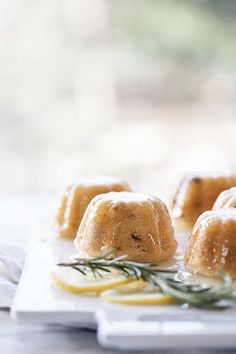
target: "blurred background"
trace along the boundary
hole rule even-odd
[[[167,200],[180,177],[187,171],[236,169],[236,0],[197,0],[42,0],[0,0],[0,159],[1,163],[0,186],[0,197],[6,194],[56,193],[67,184],[81,175],[94,174],[104,174],[124,177],[135,190],[156,194]]]

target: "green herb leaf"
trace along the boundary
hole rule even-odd
[[[159,269],[157,263],[141,263],[129,261],[125,261],[126,256],[123,256],[112,259],[106,259],[111,255],[107,254],[102,257],[92,258],[75,258],[75,261],[71,263],[58,263],[59,266],[72,268],[85,275],[90,271],[96,276],[102,277],[105,273],[109,273],[114,269],[126,277],[130,277],[136,279],[142,279],[150,284],[155,288],[159,289],[164,294],[168,294],[172,296],[183,303],[186,303],[192,306],[211,309],[220,309],[230,307],[236,300],[236,281],[233,281],[230,276],[220,273],[222,280],[222,284],[219,286],[207,286],[193,284],[189,284],[179,280],[175,276],[178,270],[164,269]],[[222,304],[222,300],[227,300],[227,304]]]

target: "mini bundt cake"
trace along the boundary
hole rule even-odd
[[[207,211],[202,214],[197,221],[194,227],[188,242],[184,259],[186,266],[192,270],[208,276],[218,276],[220,271],[228,274],[236,279],[236,209],[232,208],[228,209],[220,209],[211,211]]]
[[[177,247],[177,243],[175,239],[170,216],[165,204],[159,199],[155,197],[138,193],[126,192],[112,192],[96,196],[90,203],[85,213],[79,228],[75,241],[75,245],[78,251],[87,256],[92,257],[103,256],[109,254],[110,259],[125,254],[128,260],[143,262],[154,262],[163,260],[173,256]]]
[[[226,190],[221,193],[220,194],[217,198],[213,206],[213,209],[228,208],[232,208],[230,207],[236,208],[236,187],[232,187],[232,188]]]
[[[189,175],[184,178],[181,183],[174,198],[172,208],[172,214],[175,219],[179,221],[183,221],[185,225],[193,226],[198,217],[206,210],[211,210],[216,199],[220,193],[226,189],[236,186],[236,175],[207,175],[201,174],[199,175]]]
[[[56,221],[56,229],[58,234],[63,237],[68,238],[74,239],[76,235],[81,221],[85,211],[87,207],[90,202],[96,195],[113,191],[119,192],[122,191],[130,191],[128,184],[121,179],[117,178],[102,176],[92,176],[79,180],[75,183],[69,186],[66,190],[61,202],[61,204],[57,214]]]

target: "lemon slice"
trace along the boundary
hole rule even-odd
[[[171,304],[175,302],[175,300],[172,296],[163,294],[157,291],[151,290],[148,284],[141,280],[137,280],[124,285],[116,286],[115,288],[101,292],[100,295],[101,298],[106,301],[116,303],[126,304],[155,305],[160,305]]]
[[[67,268],[58,267],[51,272],[52,282],[58,287],[66,291],[74,294],[91,293],[99,293],[102,291],[112,288],[117,285],[124,284],[132,280],[131,278],[127,278],[119,274],[113,273],[104,273],[102,277],[96,277],[91,273],[84,275],[73,269]]]

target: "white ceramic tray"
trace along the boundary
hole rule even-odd
[[[75,253],[73,242],[51,237],[39,237],[32,242],[29,253],[17,292],[11,313],[14,319],[21,321],[47,323],[61,323],[65,325],[94,328],[98,329],[98,340],[103,346],[121,349],[143,349],[200,347],[236,347],[236,313],[235,309],[223,311],[210,311],[184,308],[177,305],[161,306],[145,306],[110,304],[105,302],[94,296],[79,296],[66,293],[56,288],[51,284],[50,271],[58,262],[68,261],[68,256]]]

